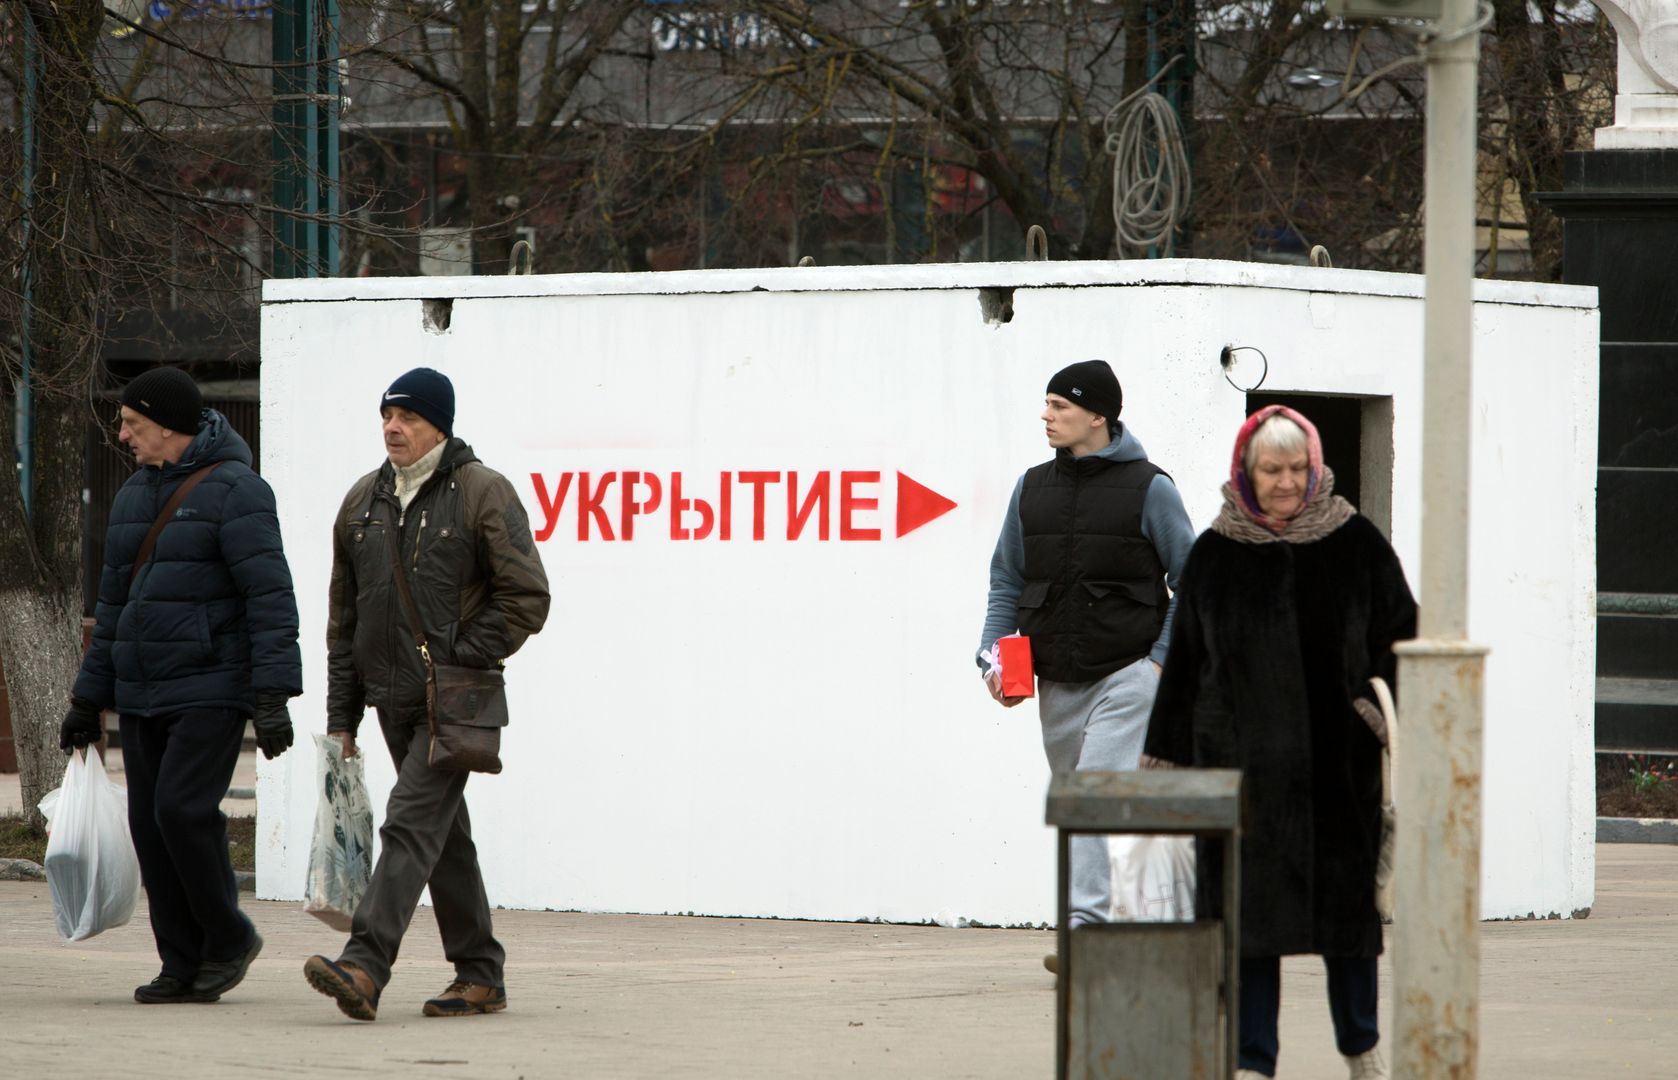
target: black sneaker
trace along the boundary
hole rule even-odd
[[[249,966],[263,948],[263,939],[253,929],[251,943],[243,953],[228,961],[202,963],[199,971],[192,984],[192,992],[201,995],[210,995],[209,1000],[213,1000],[237,986],[244,978]]]
[[[161,974],[148,984],[135,988],[134,1001],[144,1004],[200,1003],[213,1002],[219,1000],[219,994],[199,993],[188,983],[167,974]]]

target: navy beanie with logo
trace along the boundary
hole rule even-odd
[[[120,396],[121,404],[150,419],[162,427],[180,434],[194,435],[201,430],[203,405],[200,391],[191,376],[179,368],[165,366],[151,369],[132,379],[123,389]]]
[[[452,437],[455,402],[453,386],[446,376],[434,369],[421,367],[411,370],[398,377],[384,394],[380,403],[381,412],[387,406],[403,408],[420,415],[434,425],[445,437]]]
[[[1100,360],[1090,360],[1072,364],[1056,373],[1048,383],[1046,392],[1059,395],[1071,402],[1107,419],[1110,424],[1116,422],[1122,407],[1122,391],[1119,381],[1107,362]]]

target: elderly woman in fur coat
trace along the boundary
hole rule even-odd
[[[1398,560],[1380,531],[1334,491],[1317,432],[1306,417],[1281,405],[1254,412],[1239,432],[1221,514],[1195,544],[1182,572],[1175,625],[1145,744],[1144,764],[1241,768],[1246,810],[1241,851],[1240,1079],[1275,1076],[1281,955],[1323,955],[1335,1038],[1354,1080],[1386,1078],[1376,1020],[1376,971],[1383,935],[1375,904],[1375,878],[1381,831],[1381,754],[1385,731],[1369,682],[1372,676],[1394,679],[1393,642],[1414,637],[1416,608]],[[1202,880],[1201,899],[1207,910],[1222,888],[1216,880]]]

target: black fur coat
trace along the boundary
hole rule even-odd
[[[1396,687],[1392,642],[1414,637],[1416,608],[1396,555],[1372,522],[1356,514],[1324,538],[1308,543],[1242,543],[1210,531],[1199,536],[1182,573],[1170,646],[1146,741],[1145,754],[1176,764],[1243,769],[1244,817],[1241,856],[1241,952],[1248,957],[1310,953],[1346,957],[1373,957],[1382,951],[1381,927],[1374,906],[1374,880],[1380,833],[1380,743],[1351,704],[1355,696],[1368,696],[1368,678],[1380,674]],[[1201,911],[1215,910],[1222,889],[1216,845],[1201,845]]]

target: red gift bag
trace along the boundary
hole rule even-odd
[[[1032,697],[1036,691],[1029,636],[1011,635],[997,640],[998,663],[1001,669],[1001,694],[1006,697]]]

